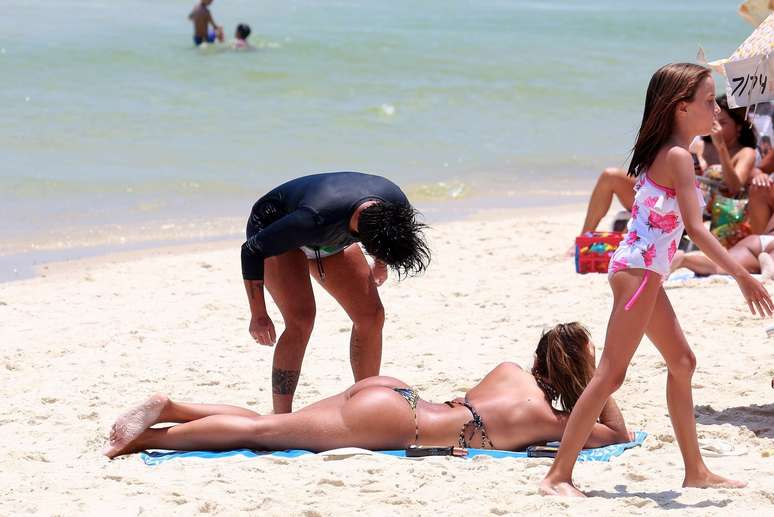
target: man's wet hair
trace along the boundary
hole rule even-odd
[[[425,241],[424,230],[428,225],[417,221],[418,212],[411,206],[386,202],[378,202],[363,209],[358,219],[358,231],[360,239],[367,253],[386,264],[397,273],[399,278],[418,274],[425,271],[431,260],[430,251]]]

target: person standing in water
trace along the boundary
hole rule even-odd
[[[201,0],[194,7],[188,17],[192,21],[194,28],[193,40],[195,45],[198,46],[205,42],[209,43],[213,43],[217,40],[222,42],[224,38],[222,27],[216,24],[208,7],[212,4],[213,0]]]
[[[579,452],[589,436],[607,400],[622,385],[630,362],[645,333],[664,357],[667,368],[667,406],[685,467],[684,487],[745,487],[746,483],[725,478],[711,472],[704,462],[698,445],[691,381],[696,362],[662,284],[667,275],[684,228],[706,255],[734,277],[752,313],[771,316],[774,307],[766,289],[736,262],[702,223],[703,195],[696,184],[693,161],[688,148],[695,136],[709,134],[720,110],[715,100],[715,85],[708,68],[687,63],[665,65],[654,74],[648,87],[642,121],[627,174],[637,178],[631,218],[623,241],[611,258],[609,279],[614,299],[602,356],[593,377],[574,406],[566,426],[556,458],[538,489],[544,495],[585,496],[572,483],[572,473]]]
[[[279,308],[285,325],[274,353],[272,372],[273,407],[275,413],[291,413],[294,393],[298,382],[305,350],[313,328],[316,310],[310,274],[331,294],[347,313],[353,323],[350,341],[350,360],[355,382],[380,373],[384,311],[377,289],[386,279],[390,267],[401,277],[416,274],[425,270],[431,258],[423,234],[424,224],[417,221],[418,214],[399,187],[385,178],[356,172],[338,172],[309,175],[292,180],[270,191],[254,204],[247,225],[247,239],[241,249],[242,271],[251,313],[250,334],[260,345],[272,346],[276,339],[275,328],[267,312],[264,294],[264,284]],[[370,267],[358,242],[374,260]]]

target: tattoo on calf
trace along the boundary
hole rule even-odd
[[[272,386],[274,394],[285,395],[290,395],[294,394],[299,379],[300,371],[296,370],[285,370],[277,368],[272,368]]]

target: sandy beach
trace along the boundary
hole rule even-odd
[[[122,410],[157,390],[186,401],[231,403],[269,412],[271,350],[254,344],[247,335],[248,315],[239,269],[239,241],[123,254],[47,267],[39,278],[0,284],[1,393],[0,426],[5,453],[0,461],[0,514],[237,515],[338,515],[358,512],[368,515],[505,515],[537,512],[541,515],[596,514],[653,515],[678,508],[681,515],[769,515],[774,503],[774,458],[763,454],[774,447],[774,403],[770,381],[774,373],[774,351],[764,331],[765,323],[750,316],[734,283],[700,282],[667,291],[698,357],[694,394],[700,439],[727,441],[742,455],[706,459],[720,473],[749,481],[749,488],[738,490],[681,489],[682,465],[665,406],[665,364],[648,340],[642,343],[617,398],[630,428],[651,433],[643,445],[608,463],[586,463],[576,468],[576,482],[596,497],[583,501],[539,497],[535,491],[551,460],[427,458],[412,460],[380,456],[277,458],[184,459],[149,468],[135,455],[109,461],[99,454],[110,424]],[[579,207],[565,210],[491,213],[470,220],[438,224],[429,233],[434,259],[427,275],[397,283],[393,277],[380,289],[387,311],[382,372],[412,382],[426,399],[443,401],[461,394],[497,364],[508,359],[529,368],[541,329],[556,322],[578,320],[589,326],[600,350],[611,301],[605,275],[575,275],[571,260],[563,257],[582,217]],[[352,380],[348,362],[349,321],[328,296],[317,289],[317,321],[297,393],[297,407],[348,387]]]

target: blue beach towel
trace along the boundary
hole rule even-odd
[[[283,458],[294,458],[316,453],[305,450],[265,451],[255,451],[248,449],[238,449],[227,451],[218,452],[204,451],[156,451],[142,452],[140,456],[145,465],[154,466],[176,458],[223,458],[237,456],[252,458],[263,456],[269,456]],[[620,456],[625,450],[641,445],[647,436],[647,432],[637,431],[633,442],[611,445],[599,448],[582,450],[577,461],[608,461],[614,457]],[[468,449],[468,458],[480,455],[484,455],[496,458],[528,458],[526,451],[517,452],[485,449]],[[405,458],[405,450],[374,451],[381,454]],[[357,449],[350,449],[352,454],[357,454]],[[371,451],[361,451],[366,454]],[[549,445],[559,444],[554,442]]]

